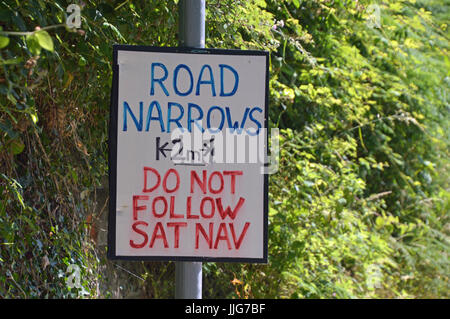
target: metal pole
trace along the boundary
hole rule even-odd
[[[176,262],[175,283],[175,299],[202,299],[202,262]]]
[[[183,47],[200,48],[205,48],[205,0],[179,0],[179,46]]]
[[[179,0],[179,47],[201,48],[205,48],[205,0]],[[175,298],[180,299],[202,299],[202,262],[176,262],[175,281]]]

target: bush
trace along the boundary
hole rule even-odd
[[[346,1],[215,0],[207,2],[207,47],[261,49],[271,51],[270,80],[270,126],[282,129],[279,173],[270,176],[269,265],[204,263],[204,297],[304,298],[403,297],[422,298],[449,297],[449,270],[448,114],[449,110],[448,5],[445,1],[398,0],[373,6],[369,1]],[[72,30],[64,26],[68,1],[30,1],[23,3],[4,1],[0,5],[0,143],[0,298],[71,297],[121,297],[128,296],[171,297],[173,293],[173,263],[113,263],[105,259],[105,220],[107,208],[107,126],[111,83],[112,43],[122,43],[161,46],[177,46],[177,1],[161,1],[138,3],[123,1],[85,1],[81,30]],[[78,268],[81,280],[74,289],[67,283],[74,280]]]

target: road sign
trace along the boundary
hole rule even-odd
[[[116,45],[114,49],[113,82],[110,124],[109,158],[110,196],[108,257],[115,259],[148,260],[219,261],[267,262],[267,245],[268,177],[262,171],[267,155],[268,53],[261,51],[165,48]]]

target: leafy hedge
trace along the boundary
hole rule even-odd
[[[448,125],[450,72],[448,31],[449,9],[447,0],[402,0],[383,2],[328,0],[293,1],[271,0],[207,0],[207,47],[269,50],[271,54],[270,107],[270,125],[281,129],[280,171],[270,177],[269,265],[204,263],[204,297],[270,298],[449,297],[449,254]],[[105,259],[104,230],[102,223],[107,213],[107,126],[111,80],[112,43],[177,46],[177,1],[83,1],[81,30],[64,28],[67,7],[72,1],[31,0],[24,3],[5,1],[0,3],[0,106],[0,298],[65,297],[119,297],[128,296],[171,297],[173,293],[173,263],[111,263]],[[79,265],[81,272],[80,288],[70,288],[67,284],[71,264]],[[371,19],[379,8],[380,20]]]

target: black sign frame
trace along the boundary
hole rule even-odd
[[[257,258],[190,256],[125,256],[116,254],[116,205],[117,183],[117,147],[118,125],[118,106],[119,76],[118,51],[136,51],[170,53],[225,55],[260,56],[266,56],[266,68],[264,118],[264,128],[268,130],[269,86],[269,51],[245,50],[223,49],[206,49],[175,47],[160,47],[146,46],[124,45],[113,45],[113,64],[112,68],[113,72],[109,124],[109,137],[108,142],[109,152],[108,156],[109,192],[108,240],[107,257],[112,260],[145,261],[179,261],[202,262],[227,262],[250,263],[268,263],[268,174],[264,174],[263,192],[264,196],[263,211],[264,231],[263,238],[263,258]],[[265,144],[268,146],[268,137]]]

